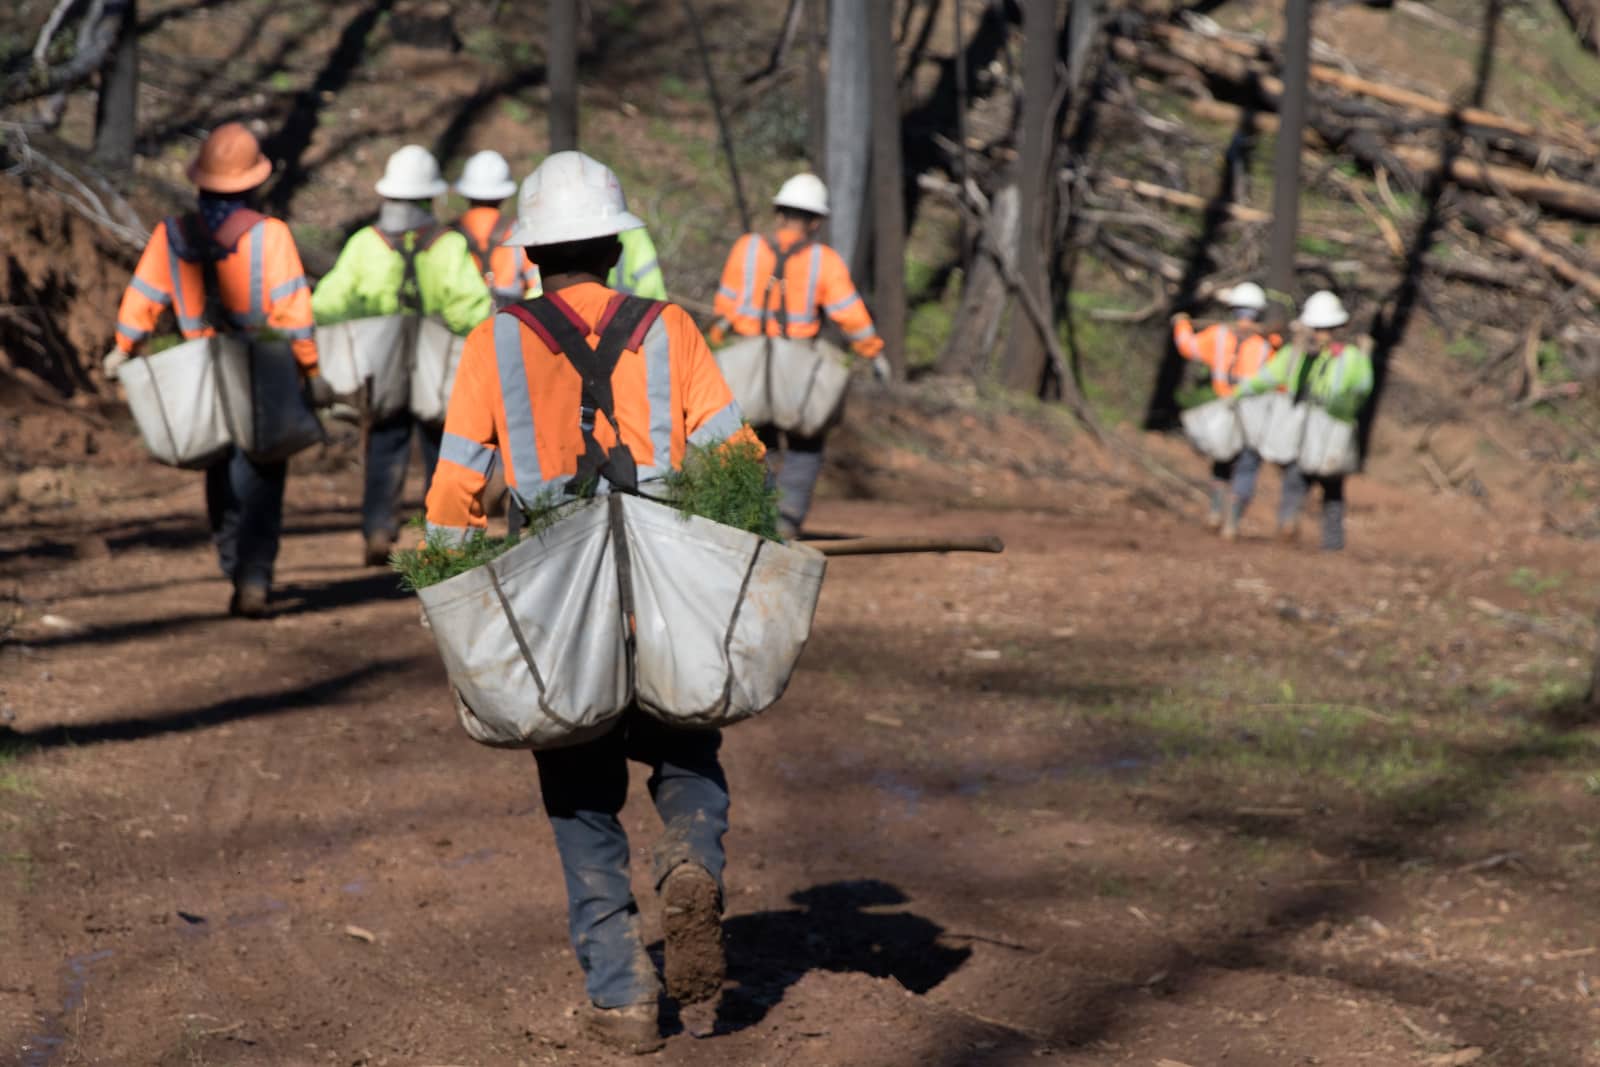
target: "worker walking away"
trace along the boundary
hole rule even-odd
[[[351,237],[332,268],[317,284],[310,303],[319,325],[404,312],[439,318],[454,333],[463,337],[492,313],[490,292],[462,234],[437,222],[431,204],[448,190],[431,152],[410,144],[393,153],[375,190],[382,199],[376,225],[365,227]],[[405,410],[371,426],[367,438],[362,516],[366,565],[386,565],[399,529],[399,510],[414,428],[417,432],[423,461],[423,487],[425,496],[438,458],[441,428],[421,423]]]
[[[1218,399],[1234,396],[1242,383],[1255,376],[1271,357],[1280,339],[1262,332],[1260,319],[1267,306],[1266,294],[1259,285],[1247,282],[1219,293],[1219,299],[1227,306],[1229,322],[1210,325],[1197,331],[1187,313],[1179,312],[1173,319],[1174,341],[1180,356],[1208,367],[1212,391]],[[1240,521],[1253,496],[1261,463],[1260,454],[1248,442],[1235,460],[1212,460],[1211,504],[1207,522],[1229,541],[1237,539]]]
[[[526,508],[592,485],[603,491],[627,491],[679,468],[688,448],[751,435],[710,351],[689,315],[677,306],[626,296],[602,284],[622,253],[618,236],[643,225],[628,209],[621,186],[611,169],[579,152],[552,154],[522,185],[512,244],[525,247],[543,277],[544,295],[499,312],[468,336],[448,412],[438,471],[426,503],[429,537],[460,541],[485,526],[483,494],[493,469],[501,467],[514,502]],[[629,882],[629,842],[618,818],[628,790],[628,760],[650,766],[649,791],[666,828],[654,851],[653,883],[663,901],[666,992],[683,1004],[709,999],[720,990],[724,967],[720,913],[729,798],[716,731],[673,729],[634,708],[608,734],[583,744],[535,752],[544,805],[554,830],[568,891],[570,937],[588,987],[585,1027],[602,1040],[636,1054],[662,1047],[656,1006],[660,983],[639,929],[639,913]]]
[[[240,123],[227,123],[210,133],[186,173],[199,192],[196,211],[157,223],[119,305],[115,345],[102,364],[108,378],[115,379],[120,366],[139,352],[169,308],[185,340],[209,336],[221,329],[248,333],[271,331],[290,342],[313,406],[328,406],[333,394],[319,374],[309,289],[296,243],[287,225],[256,210],[256,192],[273,171],[256,138]],[[287,461],[257,463],[236,447],[205,471],[207,512],[222,571],[234,583],[229,613],[252,618],[266,616],[281,533]],[[215,293],[207,282],[214,277]]]
[[[769,336],[802,339],[818,337],[824,313],[843,332],[857,354],[869,360],[879,381],[888,380],[890,367],[882,356],[883,342],[841,256],[816,238],[829,212],[827,186],[813,174],[799,174],[785,181],[772,202],[776,210],[776,226],[770,234],[748,233],[740,237],[729,253],[713,308],[718,316],[709,333],[716,344],[730,332],[747,337]],[[769,425],[756,428],[772,462],[781,443],[786,445],[777,474],[782,531],[786,539],[797,536],[809,510],[814,487],[821,470],[826,431],[810,437],[787,433],[782,443],[777,429]]]
[[[1351,316],[1335,293],[1326,290],[1313,293],[1304,304],[1292,341],[1278,350],[1257,377],[1243,384],[1246,395],[1283,388],[1298,404],[1311,404],[1335,418],[1353,426],[1374,388],[1371,337],[1362,337],[1351,343],[1339,339]],[[1288,543],[1298,538],[1298,520],[1310,485],[1314,483],[1322,490],[1322,548],[1331,552],[1344,549],[1345,472],[1308,476],[1297,462],[1285,467],[1278,517],[1278,537]],[[1358,458],[1352,451],[1348,467],[1353,470]]]
[[[502,213],[501,204],[517,192],[508,162],[497,152],[485,149],[469,158],[454,189],[471,204],[453,226],[466,240],[472,256],[489,289],[496,309],[537,294],[540,288],[539,274],[522,248],[504,244],[516,222],[516,217]]]

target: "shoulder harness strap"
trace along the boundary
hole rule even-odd
[[[588,341],[589,327],[565,301],[553,293],[508,306],[506,310],[539,336],[552,353],[564,356],[582,378],[580,422],[585,448],[575,475],[567,484],[565,492],[574,496],[583,495],[599,477],[604,477],[615,490],[637,492],[637,463],[626,445],[620,441],[611,377],[624,351],[637,350],[666,305],[660,302],[617,293],[594,328],[600,338],[592,348]],[[601,447],[594,435],[596,412],[608,420],[619,438],[617,445],[609,451]]]
[[[770,293],[773,285],[778,285],[780,292],[780,300],[777,315],[781,337],[787,338],[789,334],[787,287],[785,272],[788,261],[810,247],[813,242],[808,238],[803,238],[785,250],[781,250],[764,235],[758,235],[759,239],[773,252],[775,259],[773,270],[762,298],[762,311],[761,334],[766,336],[768,319],[770,312]]]

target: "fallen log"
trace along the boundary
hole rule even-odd
[[[1212,209],[1213,203],[1202,196],[1150,182],[1112,175],[1099,177],[1098,182],[1109,188],[1131,193],[1144,199],[1154,200],[1195,211],[1205,212]],[[1270,222],[1272,215],[1268,212],[1233,203],[1221,205],[1231,219],[1242,222],[1261,223]]]
[[[1512,222],[1498,216],[1488,205],[1466,203],[1462,208],[1483,230],[1485,234],[1554,274],[1563,281],[1580,289],[1592,299],[1600,301],[1600,276],[1582,268],[1546,245],[1538,237]]]
[[[1459,185],[1495,196],[1503,192],[1565,214],[1589,220],[1600,220],[1600,188],[1556,178],[1539,177],[1518,168],[1482,163],[1458,156],[1451,158],[1449,177]],[[1434,172],[1441,166],[1440,154],[1428,149],[1404,145],[1391,148],[1392,154],[1415,172]]]

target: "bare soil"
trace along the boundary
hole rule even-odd
[[[967,450],[935,451],[959,416],[923,414],[945,401],[878,399],[839,441],[814,524],[821,533],[1001,533],[1005,555],[836,560],[830,570],[811,643],[786,698],[767,716],[729,731],[724,752],[735,799],[727,898],[728,980],[717,1002],[671,1015],[663,1063],[707,1064],[1600,1064],[1595,819],[1600,732],[1581,708],[1594,556],[1526,518],[1498,518],[1466,496],[1430,496],[1381,469],[1351,486],[1350,551],[1335,557],[1266,540],[1272,477],[1242,543],[1224,547],[1203,529],[1182,494],[1163,493],[1039,416],[972,408]],[[24,1064],[589,1064],[612,1062],[578,1027],[581,980],[566,941],[563,887],[529,757],[473,745],[454,723],[441,666],[413,602],[387,573],[359,568],[356,475],[343,446],[296,462],[274,619],[234,621],[205,536],[199,477],[135,462],[72,464],[77,496],[47,508],[19,501],[0,514],[0,710],[7,731],[0,772],[0,1062]],[[658,829],[640,785],[625,817],[642,862]],[[659,957],[660,905],[641,881],[643,920]],[[1174,467],[1198,472],[1200,461],[1153,441]],[[1004,441],[1010,465],[979,456]]]

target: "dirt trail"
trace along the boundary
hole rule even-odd
[[[1010,511],[825,499],[814,526],[834,532],[1002,533],[1005,556],[834,561],[802,668],[778,710],[729,732],[725,751],[735,802],[729,886],[730,977],[719,1008],[683,1019],[658,1062],[690,1064],[1450,1064],[1597,1064],[1596,939],[1594,801],[1579,771],[1596,767],[1596,730],[1569,715],[1569,688],[1588,663],[1561,638],[1598,568],[1567,545],[1482,517],[1468,501],[1420,499],[1366,479],[1355,485],[1350,552],[1338,559],[1255,540],[1225,549],[1185,517],[1087,487],[1057,510]],[[279,617],[265,624],[231,620],[202,529],[199,479],[136,466],[128,476],[149,495],[98,509],[39,512],[0,533],[0,589],[24,600],[12,642],[0,647],[0,697],[15,741],[0,772],[1,1062],[21,1064],[589,1064],[609,1062],[571,1020],[582,984],[566,944],[562,885],[529,757],[472,745],[452,722],[437,654],[388,574],[356,569],[355,478],[342,471],[293,478]],[[641,856],[659,828],[638,787],[626,815]],[[1541,620],[1531,634],[1471,606],[1474,597]],[[656,901],[640,886],[647,930],[660,937]]]

